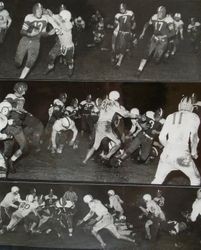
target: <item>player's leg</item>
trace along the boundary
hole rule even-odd
[[[179,167],[179,170],[183,172],[190,180],[190,185],[192,185],[199,186],[201,183],[201,179],[200,174],[193,160],[191,160],[190,165],[191,166],[183,167]]]
[[[135,240],[130,238],[127,236],[120,234],[114,224],[113,223],[111,224],[107,226],[106,225],[106,229],[108,229],[112,234],[115,238],[127,241],[134,243],[135,243]]]
[[[72,123],[69,129],[70,130],[72,131],[73,135],[71,141],[69,143],[70,146],[74,146],[76,139],[77,139],[78,131],[75,125],[74,121],[72,121]]]
[[[0,152],[0,179],[5,179],[7,176],[7,169],[5,160],[2,154]]]
[[[66,56],[65,56],[68,66],[68,75],[70,78],[73,74],[74,68],[74,46],[70,48],[69,47],[66,53]]]
[[[15,228],[17,224],[21,221],[21,218],[16,214],[14,213],[16,212],[14,212],[11,217],[11,219],[9,223],[6,228],[7,231],[10,231]]]
[[[153,224],[152,220],[148,220],[148,222],[147,220],[145,224],[146,238],[150,240],[151,240],[152,236],[151,235],[151,227]]]
[[[145,140],[142,141],[141,146],[141,150],[140,159],[142,162],[146,162],[146,161],[148,158],[151,152],[153,143],[153,140],[149,139],[151,138],[146,138],[145,136]]]
[[[0,28],[0,44],[3,44],[4,41],[6,36],[7,29]]]
[[[160,63],[160,61],[162,57],[166,51],[167,50],[168,42],[165,38],[164,40],[158,41],[157,46],[154,53],[153,57],[154,61],[156,64]]]
[[[126,52],[127,43],[126,42],[126,34],[125,34],[121,32],[119,32],[119,39],[118,37],[119,45],[119,50],[118,48],[119,52],[119,55],[118,60],[116,64],[117,67],[120,67],[122,63],[124,56]]]
[[[122,161],[125,160],[131,156],[131,154],[132,154],[138,149],[141,144],[140,134],[139,136],[138,134],[138,136],[134,138],[132,142],[130,143],[129,147],[125,149],[125,152],[121,156],[120,158]]]
[[[28,46],[29,42],[28,38],[24,37],[23,36],[19,42],[16,53],[15,58],[15,63],[16,67],[21,67],[22,64],[25,56],[26,56],[28,50]]]
[[[115,133],[111,130],[110,132],[105,135],[108,138],[112,141],[114,142],[114,146],[112,147],[108,153],[109,154],[104,155],[104,159],[108,160],[118,151],[121,146],[121,141]]]
[[[112,50],[111,61],[112,65],[115,65],[117,59],[116,56],[116,48],[117,46],[116,45],[118,37],[118,32],[114,31],[112,35]]]
[[[52,48],[49,53],[48,59],[48,63],[47,70],[46,68],[45,74],[47,74],[52,70],[54,69],[55,65],[55,61],[57,57],[61,54],[61,46],[59,41],[58,39]]]
[[[38,57],[40,48],[40,41],[34,40],[30,42],[28,48],[27,60],[25,66],[22,71],[20,77],[20,79],[24,79],[29,73],[31,69],[35,63]]]

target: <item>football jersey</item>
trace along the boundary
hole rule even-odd
[[[199,22],[195,22],[195,24],[194,25],[190,24],[188,25],[188,29],[186,29],[190,32],[197,32],[201,25]]]
[[[95,104],[93,101],[88,102],[85,100],[81,102],[80,105],[81,110],[83,114],[91,114],[92,109],[94,108]]]
[[[147,212],[149,212],[155,216],[155,217],[159,217],[163,220],[165,220],[165,216],[163,212],[159,206],[155,201],[151,200],[152,201],[148,201],[146,205],[147,209],[146,207]]]
[[[42,33],[46,32],[46,29],[48,21],[47,16],[44,15],[40,18],[35,17],[33,14],[29,14],[25,17],[24,22],[22,28],[22,30],[26,31],[30,33],[32,33],[35,28],[40,33],[33,37],[30,38],[35,39],[39,39]]]
[[[174,20],[175,30],[176,30],[176,34],[178,34],[181,29],[183,28],[184,22],[181,20],[178,21]]]
[[[134,19],[134,15],[133,11],[129,10],[128,10],[124,13],[120,13],[116,14],[115,18],[118,22],[119,24],[119,31],[126,32],[131,32],[131,30],[133,23]]]
[[[5,100],[9,102],[12,106],[14,108],[19,109],[17,110],[22,110],[24,108],[25,98],[23,97],[18,97],[14,94],[8,94],[5,98]]]
[[[122,211],[123,210],[121,204],[122,202],[123,204],[123,202],[118,195],[113,195],[109,197],[110,205],[110,207],[115,209],[117,211]]]
[[[34,202],[30,203],[32,202],[22,201],[24,202],[20,203],[18,210],[17,209],[14,213],[18,216],[23,218],[27,216],[28,214],[32,212],[39,206],[38,203],[39,202]]]
[[[129,112],[123,108],[123,107],[119,105],[119,103],[115,101],[105,100],[104,100],[101,105],[100,113],[98,122],[112,122],[113,119],[115,114],[117,113],[118,114],[121,116],[126,117],[129,115]]]
[[[72,38],[72,30],[73,26],[71,22],[69,21],[65,21],[58,15],[53,15],[53,17],[48,16],[47,18],[49,23],[52,25],[55,30],[61,44],[61,46],[66,47],[70,47],[74,46]]]
[[[7,24],[9,16],[9,14],[7,10],[3,9],[4,10],[0,11],[0,28],[4,28],[3,29],[7,28]]]
[[[56,120],[53,126],[53,130],[56,130],[57,132],[66,131],[70,129],[74,122],[68,117],[64,117],[66,118],[62,118],[58,120]]]
[[[190,217],[193,222],[195,222],[198,216],[201,215],[201,199],[196,199],[193,204],[192,206],[192,210],[191,215]]]
[[[21,199],[19,194],[14,194],[11,192],[10,192],[7,194],[6,195],[2,201],[0,205],[5,208],[7,208],[11,206],[16,202],[19,202]]]
[[[8,120],[6,116],[0,113],[0,140],[4,138],[6,136],[3,134],[1,134],[1,131],[7,126]]]
[[[187,149],[189,148],[189,140],[191,135],[197,134],[198,129],[200,124],[200,120],[197,114],[186,111],[178,111],[168,116],[163,127],[159,136],[159,139],[163,145],[167,143],[167,134],[168,136],[168,143],[174,144],[176,148],[176,145],[179,145],[180,148],[183,147]],[[198,140],[198,138],[194,138],[194,143],[192,144],[191,142],[191,150],[195,150],[197,146]]]
[[[108,214],[108,210],[101,202],[101,201],[95,199],[89,203],[89,207],[91,211],[91,212],[95,213],[98,217],[101,217],[107,214]]]
[[[173,18],[170,16],[166,16],[165,18],[161,19],[158,18],[157,14],[156,14],[152,16],[149,22],[150,25],[153,25],[154,29],[154,35],[157,36],[161,36],[168,35],[168,34],[170,30],[169,28],[170,24],[173,24]]]

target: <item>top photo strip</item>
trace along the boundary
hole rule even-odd
[[[0,3],[0,80],[8,79],[12,80],[21,79],[39,80],[80,81],[130,81],[135,82],[139,81],[190,82],[197,82],[201,81],[200,64],[201,20],[200,16],[201,10],[200,0],[126,0],[124,4],[117,0],[59,0],[53,1],[41,0],[39,4],[36,0],[7,0]]]

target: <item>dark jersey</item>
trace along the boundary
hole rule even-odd
[[[120,13],[116,14],[115,19],[118,23],[119,25],[118,30],[124,32],[131,32],[132,27],[133,25],[134,19],[134,15],[133,11],[128,10],[123,14],[124,13]]]

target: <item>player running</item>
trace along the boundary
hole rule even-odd
[[[73,73],[74,67],[74,44],[72,38],[72,31],[73,25],[71,21],[71,13],[67,10],[63,10],[57,15],[53,15],[50,11],[48,19],[54,29],[54,33],[57,35],[57,39],[55,44],[49,53],[49,61],[47,71],[45,72],[46,74],[50,72],[50,71],[54,69],[55,63],[56,58],[60,56],[65,57],[65,61],[68,65],[68,76],[71,77]]]
[[[100,200],[94,199],[90,194],[83,196],[83,201],[89,206],[90,210],[88,214],[81,220],[78,221],[77,225],[81,225],[82,223],[86,222],[94,216],[97,216],[94,220],[94,224],[91,232],[101,245],[102,249],[106,249],[106,244],[99,233],[100,230],[105,229],[109,230],[112,234],[114,236],[118,239],[126,240],[127,241],[135,243],[134,242],[136,241],[126,236],[119,234],[114,224],[114,221],[112,216],[108,211],[108,209],[104,206]]]
[[[112,63],[118,68],[120,67],[123,59],[128,48],[129,49],[130,48],[132,37],[132,33],[136,26],[134,13],[130,10],[127,10],[127,7],[125,3],[121,3],[120,6],[120,13],[117,13],[115,17],[115,25],[114,23],[115,28],[113,32],[112,41],[112,54],[113,52],[112,59]]]
[[[164,147],[163,151],[161,155],[157,170],[152,184],[162,184],[169,173],[173,171],[180,171],[184,173],[190,180],[190,185],[200,185],[200,175],[198,170],[193,160],[198,158],[197,148],[199,141],[198,132],[200,121],[198,115],[192,112],[194,108],[192,98],[183,97],[178,106],[178,111],[168,116],[163,127],[159,136],[159,140]]]
[[[112,126],[113,118],[116,113],[121,116],[127,118],[134,118],[134,116],[128,111],[121,107],[118,101],[120,97],[120,96],[119,92],[115,91],[111,91],[109,94],[109,98],[106,98],[101,104],[99,118],[96,125],[95,138],[95,139],[94,143],[92,147],[88,152],[82,164],[86,164],[89,159],[91,158],[94,153],[99,147],[101,143],[104,138],[107,138],[114,142],[115,144],[111,149],[108,154],[104,155],[104,160],[109,160],[117,151],[120,147],[121,145],[121,141],[118,137],[114,132]]]
[[[10,16],[8,11],[4,8],[5,6],[3,2],[0,2],[0,44],[3,44],[4,40],[5,40],[6,34],[11,25],[12,21],[11,17]]]
[[[148,52],[147,52],[145,57],[141,60],[138,70],[138,75],[140,75],[144,69],[147,63],[148,59],[153,55],[153,58],[156,63],[159,63],[162,57],[166,51],[167,49],[168,43],[170,38],[175,35],[175,30],[173,22],[173,18],[169,15],[166,14],[166,9],[164,6],[160,6],[157,10],[157,14],[153,15],[149,21],[145,24],[142,32],[139,39],[143,39],[146,31],[151,24],[154,28],[154,32],[151,38],[150,43],[148,47]]]
[[[40,40],[42,36],[45,36],[52,35],[52,30],[47,33],[46,30],[48,20],[47,16],[43,14],[43,7],[40,3],[36,3],[33,7],[33,13],[26,16],[22,27],[21,32],[22,37],[20,41],[16,52],[15,61],[17,67],[21,67],[21,66],[26,55],[27,55],[25,66],[22,71],[19,79],[23,79],[27,76],[31,69],[34,65],[38,57],[40,49]]]

